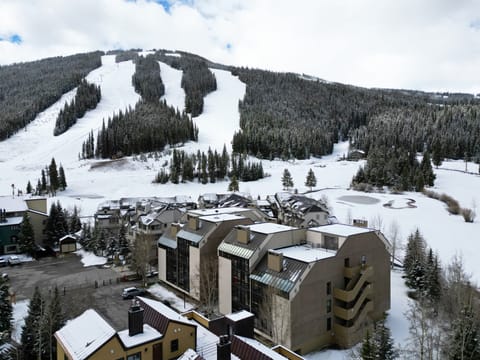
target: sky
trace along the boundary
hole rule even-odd
[[[125,49],[131,48],[184,50],[195,53],[219,63],[309,74],[326,80],[368,87],[398,88],[441,91],[480,93],[480,0],[295,0],[97,0],[67,1],[61,0],[0,0],[0,64],[31,60],[94,50]]]

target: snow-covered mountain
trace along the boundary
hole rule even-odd
[[[18,189],[25,189],[28,179],[35,185],[42,169],[55,157],[57,164],[62,164],[67,175],[68,189],[49,201],[59,200],[67,207],[78,206],[83,217],[92,216],[99,202],[122,197],[188,195],[195,199],[201,194],[227,192],[228,182],[202,184],[195,182],[180,184],[155,184],[151,182],[170,155],[135,156],[112,161],[78,159],[82,144],[91,130],[95,133],[105,119],[139,101],[139,95],[134,91],[131,80],[135,67],[131,61],[116,63],[114,55],[104,55],[102,59],[102,66],[90,73],[86,80],[101,86],[102,98],[96,109],[90,111],[69,130],[60,136],[53,136],[55,121],[60,109],[75,96],[76,89],[64,94],[61,99],[40,114],[24,129],[0,144],[0,195],[11,195],[12,184]],[[418,193],[406,193],[398,195],[387,193],[360,193],[348,189],[352,177],[363,162],[352,162],[339,159],[348,152],[348,143],[344,142],[335,145],[333,154],[324,157],[298,161],[262,160],[264,170],[269,176],[256,182],[240,183],[240,190],[256,198],[282,191],[281,176],[285,168],[290,169],[296,189],[300,192],[308,190],[304,184],[308,169],[313,169],[317,179],[317,188],[309,195],[315,198],[327,197],[334,215],[343,223],[353,218],[367,219],[370,225],[379,228],[388,237],[392,224],[397,222],[404,245],[410,232],[419,228],[429,245],[437,252],[444,265],[455,255],[463,256],[465,267],[477,283],[480,279],[480,263],[477,258],[477,235],[480,231],[480,222],[465,223],[462,217],[448,214],[443,203]],[[239,117],[238,102],[244,98],[246,85],[228,71],[213,69],[217,82],[217,90],[206,96],[203,114],[193,119],[200,130],[198,142],[189,142],[181,148],[188,152],[205,151],[210,147],[220,152],[225,144],[230,149],[233,133],[239,129]],[[480,202],[480,176],[460,171],[466,167],[464,162],[446,161],[435,171],[437,179],[433,190],[453,196],[465,207],[475,208]],[[392,309],[389,320],[396,342],[404,342],[408,329],[403,317],[407,302],[399,274],[394,274],[392,282]],[[168,104],[183,110],[185,95],[180,85],[182,72],[160,62],[161,74],[165,89],[164,98]],[[478,165],[467,163],[471,169],[477,169]]]

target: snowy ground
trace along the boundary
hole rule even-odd
[[[167,154],[157,160],[148,156],[145,162],[130,158],[108,165],[91,169],[96,160],[80,161],[78,155],[82,144],[90,130],[100,127],[103,119],[136,102],[139,98],[131,86],[131,77],[135,66],[129,61],[116,64],[113,56],[103,56],[103,66],[89,74],[88,79],[100,85],[102,90],[102,99],[97,108],[90,112],[66,133],[58,137],[52,136],[56,116],[65,103],[74,96],[75,90],[65,95],[54,105],[42,113],[25,129],[6,141],[0,142],[0,195],[11,193],[11,183],[24,190],[28,179],[35,185],[42,167],[48,164],[53,156],[64,166],[67,175],[68,189],[56,198],[49,199],[49,203],[58,199],[67,207],[75,205],[81,209],[81,216],[92,216],[99,202],[122,197],[188,195],[195,199],[202,193],[227,192],[228,182],[201,185],[196,182],[184,184],[152,184],[152,180],[166,159]],[[478,248],[477,235],[480,231],[480,221],[468,224],[459,216],[449,215],[444,204],[417,193],[394,195],[386,193],[360,193],[348,189],[352,177],[363,162],[338,161],[348,150],[348,143],[336,144],[333,155],[301,161],[263,161],[264,170],[271,176],[258,181],[247,183],[240,182],[240,191],[262,197],[283,190],[280,181],[284,168],[290,169],[296,189],[300,192],[308,191],[304,184],[308,169],[313,169],[317,179],[317,188],[309,195],[315,198],[327,196],[334,215],[342,222],[354,218],[367,219],[370,225],[380,228],[389,237],[391,223],[399,224],[402,242],[418,227],[431,247],[436,251],[445,266],[456,253],[463,256],[465,267],[476,283],[480,280],[480,263],[477,259]],[[205,97],[205,113],[194,119],[200,130],[198,143],[188,143],[183,148],[188,151],[205,150],[211,147],[221,151],[225,143],[229,149],[233,133],[239,127],[238,100],[244,97],[245,85],[226,71],[214,70],[217,80],[218,90]],[[437,177],[434,191],[448,194],[456,198],[462,206],[476,208],[480,202],[478,165],[468,163],[468,170],[475,173],[464,173],[465,163],[461,161],[447,161],[436,171]],[[404,345],[409,329],[403,315],[407,305],[406,293],[399,274],[393,273],[392,278],[392,307],[388,321],[396,342]],[[182,110],[184,102],[184,93],[180,86],[181,72],[161,63],[162,77],[166,91],[164,98],[170,104]],[[315,359],[338,359],[346,356],[346,352],[328,351],[308,358]]]

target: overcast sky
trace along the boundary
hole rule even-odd
[[[480,93],[480,0],[196,0],[0,0],[0,64],[101,49],[158,48],[186,50],[221,63],[310,74],[328,80],[369,87],[403,88],[442,91],[458,91]]]

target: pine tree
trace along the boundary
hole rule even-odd
[[[26,189],[26,193],[29,194],[31,194],[33,190],[32,186],[30,181],[28,181]]]
[[[231,179],[231,181],[228,187],[228,191],[233,191],[231,192],[239,191],[239,184],[237,179],[235,175],[233,175]]]
[[[376,354],[376,350],[374,341],[371,336],[369,331],[367,329],[367,332],[362,344],[360,352],[360,356],[362,360],[374,360],[376,359],[375,354]]]
[[[312,190],[312,188],[316,186],[317,181],[314,173],[312,169],[310,168],[306,178],[305,186],[309,187],[310,189],[311,192]]]
[[[439,300],[441,296],[442,291],[441,278],[441,270],[438,261],[438,257],[434,255],[432,249],[430,249],[427,257],[426,266],[425,291],[426,298],[434,305],[432,306],[437,306]]]
[[[49,359],[56,359],[56,340],[54,336],[55,332],[62,328],[65,323],[65,315],[64,315],[60,299],[59,292],[57,287],[55,287],[53,295],[48,308],[45,315],[44,328],[44,336],[46,343],[46,352]]]
[[[479,314],[475,312],[473,306],[470,301],[470,303],[464,306],[460,313],[460,317],[454,320],[452,325],[453,329],[453,335],[450,346],[450,359],[454,360],[475,359],[480,359],[480,342],[479,338],[480,334],[480,325],[478,316]]]
[[[24,326],[22,327],[21,342],[21,348],[24,360],[36,360],[40,358],[38,355],[39,345],[41,349],[41,330],[42,316],[44,312],[44,301],[38,287],[36,287],[28,308],[28,312],[26,317]]]
[[[56,190],[58,190],[59,186],[59,180],[57,166],[54,158],[52,158],[51,163],[48,168],[48,170],[50,181],[50,192],[54,195],[56,194]]]
[[[424,151],[423,158],[420,166],[421,170],[425,184],[429,186],[433,186],[434,184],[435,177],[436,177],[433,171],[431,164],[431,160],[430,155],[428,151]]]
[[[78,210],[76,206],[74,206],[73,212],[70,216],[69,221],[69,232],[73,234],[81,230],[82,226],[82,224],[78,214]]]
[[[386,319],[384,318],[375,324],[375,343],[376,355],[375,359],[390,360],[396,359],[398,356],[398,352],[395,348],[393,338],[392,338],[390,329],[386,325]]]
[[[47,189],[47,183],[45,171],[42,168],[41,175],[41,193],[46,193]]]
[[[404,260],[404,270],[407,279],[406,282],[407,286],[413,289],[422,291],[424,289],[426,264],[425,259],[425,242],[418,229],[413,233],[409,235],[407,242],[407,247]]]
[[[282,184],[284,189],[288,191],[288,190],[294,186],[293,180],[291,175],[288,169],[286,168],[285,167],[282,177]]]
[[[9,294],[9,285],[7,281],[0,277],[0,333],[5,334],[9,336],[11,334],[12,326],[12,317],[13,309],[10,301]]]
[[[64,170],[62,166],[63,165],[60,165],[59,170],[59,186],[61,190],[65,190],[67,186],[67,184]]]
[[[20,229],[18,242],[20,249],[20,251],[28,254],[33,256],[35,249],[35,242],[34,231],[32,226],[30,222],[30,219],[27,213],[24,213],[23,220]]]

